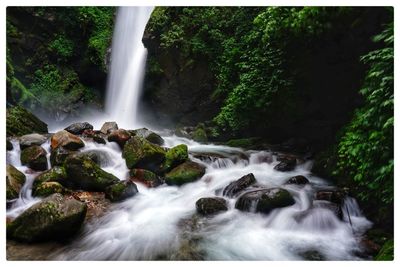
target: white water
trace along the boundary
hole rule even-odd
[[[111,67],[108,82],[105,111],[109,120],[118,121],[120,127],[133,129],[136,124],[138,110],[137,106],[140,95],[145,69],[147,51],[142,42],[142,37],[148,20],[154,7],[120,7],[118,11],[112,44],[111,61]]]

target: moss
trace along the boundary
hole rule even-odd
[[[26,179],[25,175],[13,166],[9,164],[7,164],[6,169],[6,196],[7,200],[18,198],[19,194],[20,191],[22,187],[26,180]]]
[[[48,133],[47,124],[42,121],[30,112],[24,108],[20,106],[15,106],[7,109],[6,116],[6,128],[7,136],[21,136],[26,134],[35,133]]]
[[[29,147],[22,150],[20,157],[21,159],[21,163],[28,166],[33,169],[38,170],[46,170],[47,168],[47,164],[46,151],[40,146],[35,145],[30,147]]]
[[[183,144],[176,146],[167,151],[165,157],[165,161],[163,165],[163,170],[168,171],[180,164],[188,160],[188,149],[187,145]]]
[[[106,198],[107,198],[114,202],[121,201],[127,198],[134,196],[138,191],[136,185],[132,182],[128,180],[129,181],[121,181],[115,184],[111,185],[106,188]]]
[[[62,194],[66,192],[66,190],[60,183],[56,182],[43,182],[45,183],[41,183],[33,192],[34,197],[35,196],[44,197],[48,196],[54,193],[60,193]]]
[[[393,239],[385,242],[385,243],[381,249],[378,254],[375,258],[376,261],[393,261],[394,259],[394,241]]]
[[[181,185],[187,183],[192,182],[200,178],[204,175],[205,171],[205,168],[201,165],[194,162],[188,161],[171,170],[170,172],[165,175],[165,182],[170,185]]]
[[[142,169],[134,169],[130,170],[130,176],[133,181],[142,183],[149,187],[156,187],[162,184],[163,182],[159,176],[158,176],[154,173],[150,171]]]
[[[207,142],[208,138],[207,137],[206,131],[202,128],[201,127],[197,127],[195,131],[192,134],[193,141],[194,140],[198,142]]]

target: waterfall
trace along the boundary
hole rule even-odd
[[[127,128],[134,128],[138,112],[137,107],[144,76],[147,51],[142,42],[142,37],[147,23],[150,17],[153,7],[120,7],[117,12],[117,18],[113,36],[111,58],[111,67],[108,80],[105,110],[110,120],[118,121],[119,126]]]

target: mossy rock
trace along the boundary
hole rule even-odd
[[[47,124],[42,121],[33,114],[24,108],[20,106],[15,106],[7,109],[6,116],[6,130],[7,136],[21,136],[26,134],[35,133],[48,133]]]
[[[10,200],[18,198],[20,191],[26,180],[26,176],[12,165],[8,164],[6,166],[6,200]]]
[[[197,163],[190,161],[184,162],[186,163],[181,164],[173,169],[165,175],[165,182],[169,185],[180,185],[198,180],[199,179],[205,174],[205,167]]]
[[[374,259],[377,261],[393,261],[394,259],[394,240],[392,239],[387,241],[386,241],[383,246],[380,250],[378,254]]]
[[[164,182],[163,181],[159,176],[152,172],[147,170],[141,169],[134,169],[130,170],[130,179],[136,182],[142,183],[148,187],[152,187],[150,188],[156,187],[162,184]]]
[[[227,203],[225,199],[218,197],[210,197],[208,198],[203,198],[199,199],[196,203],[196,208],[197,212],[203,215],[213,215],[228,210],[227,205]]]
[[[191,134],[194,141],[201,142],[207,142],[208,140],[206,132],[203,128],[199,127],[197,128],[196,128],[194,132]]]
[[[62,166],[66,158],[70,155],[77,153],[76,151],[72,151],[64,148],[61,146],[51,150],[50,161],[52,166]]]
[[[163,165],[163,170],[168,171],[182,163],[188,160],[188,149],[187,145],[183,144],[178,145],[172,148],[167,151],[165,157],[165,161]]]
[[[26,210],[7,226],[7,238],[13,239],[24,242],[31,242],[53,240],[60,240],[68,238],[78,232],[85,218],[87,210],[87,206],[85,203],[69,198],[65,197],[60,194],[56,193],[44,199],[40,202],[32,206]]]
[[[281,208],[293,205],[295,201],[289,192],[286,190],[278,188],[272,188],[270,189],[264,189],[248,192],[240,196],[235,205],[235,209],[236,208],[243,211],[258,212],[268,214],[274,209]]]
[[[122,155],[126,162],[126,164],[129,169],[137,168],[146,169],[158,173],[161,171],[161,166],[165,159],[166,152],[163,148],[157,145],[152,143],[141,137],[134,136],[125,143]]]
[[[52,182],[56,182],[62,185],[67,186],[68,186],[68,182],[66,172],[64,168],[65,167],[56,166],[46,171],[37,176],[34,181],[32,187],[32,192],[34,196],[36,193],[37,188],[39,188],[42,183]]]
[[[121,181],[112,185],[108,186],[105,191],[105,197],[114,202],[122,201],[133,196],[138,193],[138,190],[136,184],[129,180],[125,181]]]
[[[46,197],[55,193],[59,193],[63,194],[67,192],[68,192],[60,183],[56,182],[43,182],[36,187],[32,194],[35,196],[42,197]]]
[[[107,172],[103,170],[91,159],[86,155],[78,154],[69,156],[64,163],[64,167],[66,172],[68,181],[72,183],[74,187],[85,190],[91,191],[100,191],[104,192],[106,188],[111,185],[119,182],[120,180],[112,174]]]
[[[143,138],[152,143],[158,145],[163,145],[164,143],[164,141],[161,136],[151,131],[146,128],[142,128],[138,129],[129,131],[132,136],[135,136]]]
[[[32,169],[42,171],[47,169],[48,165],[47,163],[46,152],[41,146],[34,145],[34,146],[29,147],[22,150],[20,157],[22,165],[27,165],[27,166]]]

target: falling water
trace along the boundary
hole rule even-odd
[[[110,120],[118,121],[119,125],[126,128],[134,128],[137,116],[137,106],[140,95],[144,74],[147,52],[142,42],[142,37],[148,20],[154,7],[120,7],[118,10],[112,43],[111,62],[111,66],[108,83],[106,102],[106,112]]]

